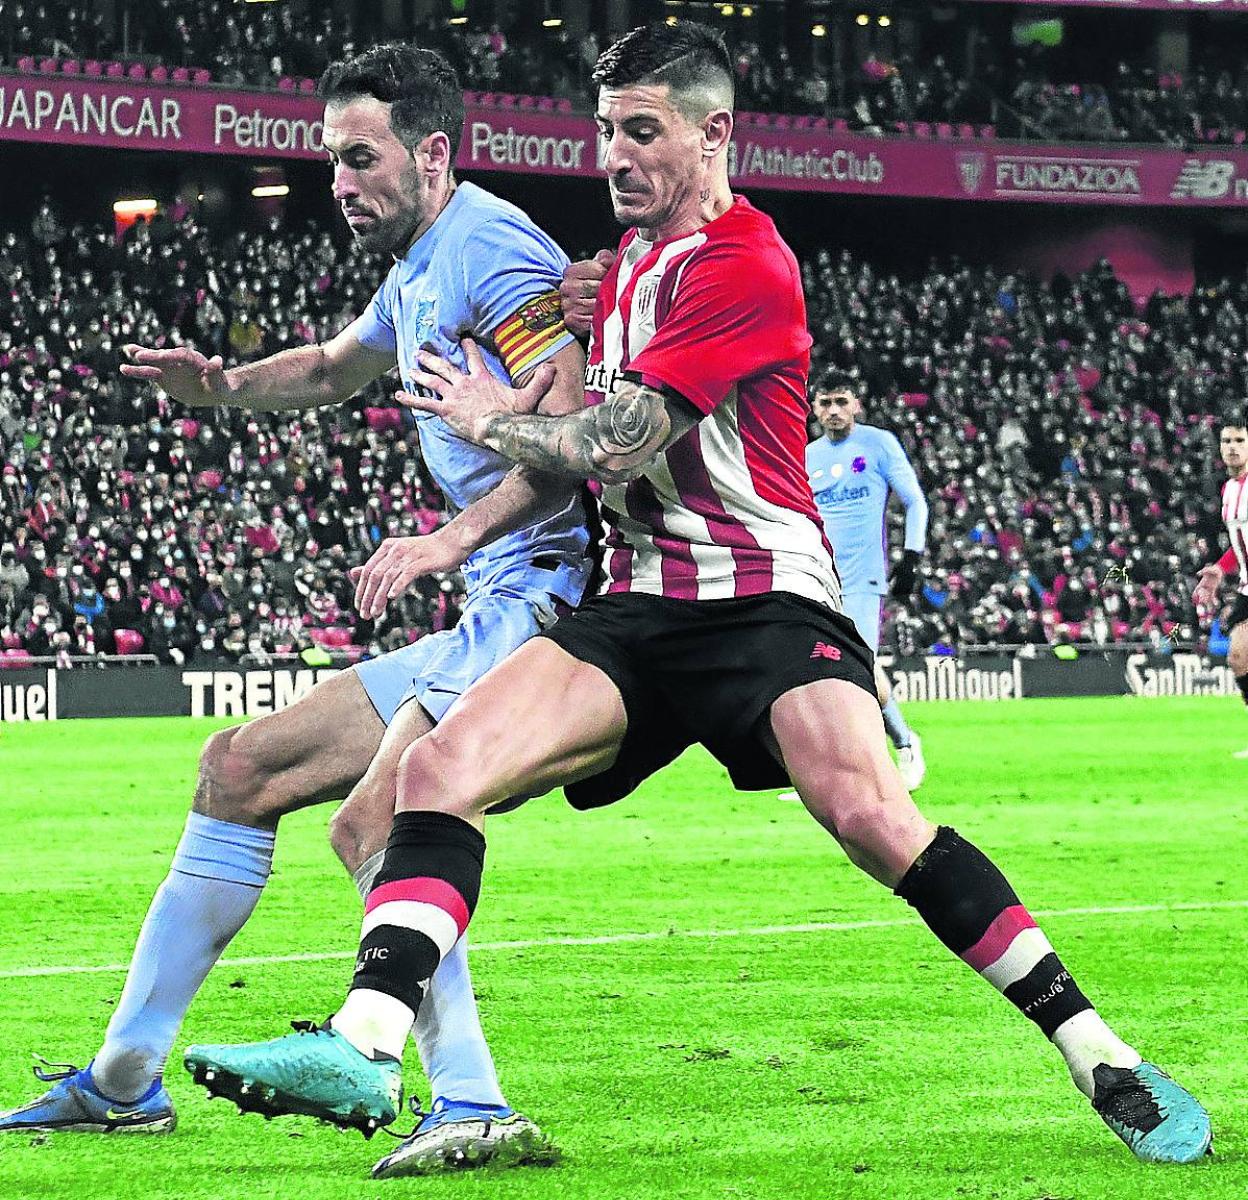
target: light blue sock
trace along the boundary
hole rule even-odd
[[[505,1107],[494,1063],[482,1029],[468,966],[466,934],[458,940],[439,966],[419,1010],[413,1033],[430,1086],[431,1097]]]
[[[124,988],[92,1067],[92,1075],[102,1094],[120,1101],[131,1101],[146,1092],[161,1073],[187,1009],[212,966],[253,911],[270,871],[275,834],[190,812],[168,874],[154,896],[137,941]]]
[[[489,1047],[482,1029],[467,960],[467,934],[461,936],[436,970],[418,1012],[412,1032],[430,1087],[430,1098],[506,1107]],[[365,899],[384,859],[384,851],[371,856],[352,876]]]
[[[882,710],[883,720],[890,738],[898,749],[911,745],[912,731],[906,722],[895,699],[891,697]]]

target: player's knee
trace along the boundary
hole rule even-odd
[[[494,797],[483,797],[473,785],[472,755],[462,742],[443,736],[435,729],[408,748],[401,757],[397,774],[397,794],[399,807],[414,807],[447,812],[466,817],[484,808]]]
[[[359,821],[345,802],[330,818],[327,830],[328,839],[334,852],[349,872],[354,872],[368,856],[361,854],[360,836],[362,832]]]
[[[805,802],[818,821],[832,833],[857,862],[857,852],[870,852],[876,849],[892,823],[894,810],[904,801],[906,809],[912,806],[898,777],[895,789],[888,773],[871,769],[867,764],[845,763],[835,772],[836,784],[825,789],[813,789],[812,798]],[[890,763],[886,771],[896,774]]]
[[[370,857],[384,848],[393,821],[394,805],[394,792],[392,786],[380,791],[370,787],[367,778],[348,797],[332,816],[328,828],[328,837],[332,848],[347,870],[353,873]]]
[[[217,819],[247,825],[265,825],[273,823],[288,808],[275,793],[269,773],[249,748],[247,739],[240,736],[245,727],[239,726],[214,733],[207,740],[200,756],[198,781],[194,801],[195,810]]]

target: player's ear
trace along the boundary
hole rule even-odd
[[[709,159],[727,147],[731,140],[733,125],[732,112],[726,109],[721,109],[710,112],[703,123],[702,148],[703,157]]]
[[[424,169],[435,175],[445,170],[449,173],[454,167],[450,147],[450,139],[444,131],[435,131],[422,140],[412,152],[418,166],[422,164],[416,154],[424,155]]]

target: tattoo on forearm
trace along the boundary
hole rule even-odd
[[[630,456],[660,444],[670,425],[661,397],[648,389],[638,387],[618,392],[601,405],[589,411],[594,418],[595,449],[600,456],[615,455]]]
[[[673,427],[663,396],[638,384],[624,383],[600,406],[564,417],[500,414],[489,422],[484,443],[512,460],[540,469],[613,483],[624,482],[638,474],[667,443]]]

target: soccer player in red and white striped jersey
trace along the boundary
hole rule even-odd
[[[1229,476],[1221,492],[1221,512],[1231,546],[1218,561],[1202,568],[1193,597],[1199,608],[1215,607],[1221,584],[1227,575],[1236,574],[1238,578],[1237,594],[1224,627],[1230,638],[1228,661],[1245,702],[1248,706],[1248,424],[1236,418],[1223,423],[1220,434],[1220,454]],[[1234,752],[1236,759],[1248,759],[1248,747]]]
[[[695,741],[707,746],[741,789],[794,785],[807,808],[861,869],[911,904],[941,942],[996,988],[1055,1045],[1095,1110],[1141,1159],[1187,1162],[1203,1157],[1211,1137],[1208,1116],[1192,1096],[1116,1036],[1089,1002],[998,868],[969,841],[921,816],[888,757],[869,650],[839,606],[839,583],[806,480],[804,408],[809,340],[798,271],[771,222],[730,191],[727,162],[732,130],[733,72],[722,38],[704,25],[679,21],[643,26],[622,38],[599,59],[597,117],[615,215],[628,229],[595,308],[585,411],[555,419],[533,414],[544,378],[518,390],[503,387],[470,355],[469,373],[424,353],[409,406],[440,415],[462,435],[532,467],[596,481],[601,487],[609,550],[606,589],[521,648],[470,689],[436,729],[402,756],[395,824],[366,918],[352,988],[328,1029],[251,1046],[191,1048],[194,1065],[276,1093],[279,1111],[306,1111],[340,1123],[379,1113],[427,981],[472,914],[482,880],[484,813],[495,803],[562,785],[578,808],[617,800]]]
[[[738,196],[719,217],[687,233],[652,241],[635,227],[626,234],[602,286],[587,374],[587,403],[598,406],[622,379],[671,397],[696,423],[634,478],[604,481],[600,501],[607,530],[605,564],[607,593],[633,592],[690,600],[715,600],[787,591],[839,609],[840,586],[802,465],[806,436],[806,388],[810,344],[798,264],[769,219]]]

